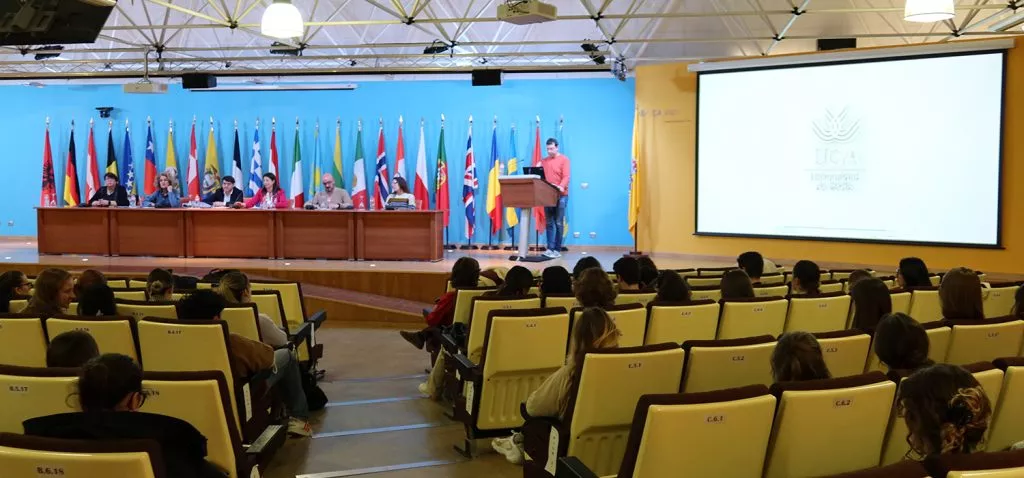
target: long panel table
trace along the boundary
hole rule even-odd
[[[362,260],[442,260],[442,211],[317,211],[294,209],[273,210],[110,208],[37,208],[37,230],[40,254],[79,254],[178,257],[283,258]]]

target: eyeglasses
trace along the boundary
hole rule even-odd
[[[325,186],[330,186],[335,184],[334,181],[326,181],[322,183],[324,187]]]

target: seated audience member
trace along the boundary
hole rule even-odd
[[[168,302],[173,300],[173,275],[169,270],[158,268],[152,270],[147,277],[147,293],[148,301],[153,302]]]
[[[307,399],[302,386],[302,377],[293,352],[289,348],[273,349],[269,345],[254,341],[233,333],[229,333],[229,349],[232,371],[238,377],[247,377],[266,369],[272,369],[273,373],[268,380],[268,386],[279,385],[279,389],[290,416],[288,427],[288,434],[307,437],[311,435],[311,429],[308,423],[309,412]],[[178,317],[183,320],[220,320],[220,315],[227,304],[224,298],[212,290],[199,289],[181,299],[178,303]]]
[[[479,276],[478,287],[492,287],[496,288],[502,285],[509,270],[507,267],[491,267],[480,271]]]
[[[722,299],[747,299],[755,297],[752,280],[743,269],[735,269],[726,272],[722,277],[720,284]]]
[[[691,291],[687,283],[677,272],[670,270],[662,271],[657,280],[657,294],[656,301],[679,302],[689,302],[692,297]]]
[[[73,330],[59,334],[51,340],[47,348],[46,359],[47,367],[77,368],[83,366],[90,360],[100,355],[97,343],[93,337],[87,332],[78,330]]]
[[[75,282],[74,291],[76,299],[80,301],[85,289],[97,284],[107,285],[107,281],[105,275],[100,271],[93,269],[87,269],[78,276]]]
[[[923,260],[916,257],[908,257],[900,260],[896,275],[898,285],[902,288],[907,289],[913,287],[930,287],[931,285],[929,272]]]
[[[400,335],[407,341],[418,349],[423,349],[425,344],[433,337],[439,339],[436,335],[436,329],[443,326],[450,326],[453,322],[458,289],[472,288],[477,286],[480,274],[480,269],[478,261],[469,257],[460,257],[453,266],[450,277],[452,289],[444,294],[437,302],[433,309],[425,314],[426,328],[418,332],[400,331]]]
[[[407,181],[401,177],[394,177],[391,182],[392,191],[386,199],[385,204],[389,207],[398,207],[410,209],[418,209],[414,195],[409,192]]]
[[[117,174],[108,171],[104,176],[105,187],[101,188],[89,199],[88,204],[94,207],[114,207],[118,206],[125,207],[129,206],[129,201],[127,192],[125,188],[119,184],[119,179]]]
[[[892,312],[892,303],[889,289],[882,280],[875,278],[861,279],[850,290],[851,301],[854,308],[853,328],[871,332],[875,328],[882,317]]]
[[[1015,303],[1012,309],[1012,315],[1018,318],[1024,319],[1024,286],[1020,286],[1017,290],[1015,296]]]
[[[640,275],[640,265],[636,258],[627,256],[619,259],[613,264],[613,270],[618,278],[618,289],[620,292],[633,291],[639,291],[641,278]]]
[[[872,348],[882,364],[886,365],[890,371],[905,374],[911,373],[921,368],[932,365],[933,361],[928,358],[930,345],[929,338],[925,329],[915,320],[903,313],[893,313],[885,316],[879,321],[874,331]]]
[[[957,267],[944,274],[939,289],[939,295],[943,317],[947,319],[984,319],[982,291],[981,281],[978,276],[973,270],[962,267]]]
[[[89,361],[81,369],[73,398],[81,405],[82,412],[64,413],[29,419],[23,423],[25,434],[53,438],[89,440],[153,439],[160,445],[167,478],[221,478],[227,475],[205,460],[207,453],[206,438],[189,423],[176,418],[138,411],[146,401],[147,393],[142,387],[142,370],[130,357],[118,354],[105,354]]]
[[[646,291],[654,291],[656,288],[659,275],[659,270],[650,256],[643,255],[636,257],[640,267],[640,289]]]
[[[863,280],[873,278],[872,273],[867,270],[859,269],[851,272],[847,280],[848,284],[848,290],[852,290],[853,287],[859,282]]]
[[[305,206],[309,209],[337,209],[350,208],[353,206],[353,202],[348,192],[343,188],[337,188],[335,179],[331,173],[325,173],[321,179],[323,189],[314,196],[312,201]]]
[[[737,266],[749,277],[751,284],[759,284],[764,271],[765,262],[761,254],[755,251],[750,251],[740,254],[737,258]]]
[[[577,300],[581,307],[587,308],[591,307],[608,308],[614,305],[617,294],[614,286],[608,276],[608,274],[599,268],[590,268],[583,271],[580,277],[574,284],[574,293]]]
[[[597,268],[603,270],[601,263],[593,256],[585,256],[578,261],[575,265],[572,272],[574,281],[578,281],[584,270],[591,268]]]
[[[540,288],[541,294],[545,296],[557,294],[572,294],[572,278],[568,271],[563,266],[552,266],[544,269],[542,273]]]
[[[806,332],[798,331],[784,333],[779,338],[771,357],[771,366],[774,382],[780,382],[814,380],[832,378],[823,357],[820,345],[814,336]]]
[[[484,296],[497,296],[511,298],[519,298],[528,295],[534,281],[532,272],[527,268],[520,266],[516,266],[511,268],[505,276],[504,281],[498,289],[485,293]]]
[[[37,314],[44,317],[49,317],[63,314],[70,304],[74,297],[73,278],[66,270],[51,268],[42,271],[36,278],[32,296],[29,300],[28,307],[22,312],[28,314]]]
[[[239,208],[280,209],[286,209],[290,207],[290,203],[284,191],[280,188],[277,176],[273,173],[268,172],[263,174],[262,179],[263,187],[253,197],[248,199],[243,203],[235,203],[232,207]]]
[[[153,207],[160,208],[175,208],[180,206],[180,197],[178,191],[178,186],[176,180],[172,180],[171,176],[166,173],[161,173],[158,177],[156,186],[157,190],[153,193],[145,198],[146,202],[153,204]]]
[[[216,291],[223,297],[229,305],[246,304],[252,303],[252,290],[249,280],[245,274],[239,271],[230,271],[221,277]],[[264,343],[273,347],[281,347],[287,345],[288,337],[284,330],[267,315],[259,312],[258,317],[259,329]]]
[[[990,422],[992,413],[990,401],[982,387],[972,374],[957,365],[937,364],[916,371],[900,383],[897,394],[897,414],[905,420],[908,431],[907,441],[913,454],[920,458],[942,454],[967,454],[978,451]]]
[[[14,270],[10,270],[0,274],[0,313],[6,313],[10,312],[9,305],[10,300],[21,297],[26,297],[31,293],[32,287],[24,273]]]
[[[791,293],[795,295],[799,294],[810,295],[815,295],[820,294],[820,269],[816,263],[808,260],[802,260],[795,263],[792,273],[792,286]]]
[[[116,303],[113,290],[108,286],[104,284],[94,284],[83,291],[78,300],[77,314],[83,316],[116,316]]]
[[[206,196],[206,198],[202,201],[214,207],[232,207],[235,203],[240,203],[244,201],[243,191],[235,187],[236,181],[233,176],[228,175],[221,178],[221,188]]]
[[[536,390],[531,393],[525,404],[526,412],[531,416],[563,418],[570,399],[569,394],[575,381],[579,380],[580,367],[587,352],[600,349],[617,348],[620,332],[608,314],[601,308],[592,307],[583,310],[575,322],[570,340],[569,352],[564,365],[542,382]],[[511,437],[494,439],[491,446],[513,464],[521,464],[523,460],[522,435],[517,433]]]

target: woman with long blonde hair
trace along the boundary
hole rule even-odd
[[[239,271],[230,271],[222,276],[216,290],[230,304],[247,304],[252,302],[252,291],[250,282],[246,275]],[[269,316],[263,313],[258,313],[258,320],[263,343],[275,347],[285,346],[288,342],[287,334],[279,327],[273,321]]]

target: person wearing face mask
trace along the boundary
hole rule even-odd
[[[331,173],[325,173],[321,178],[323,189],[314,196],[313,200],[305,205],[306,209],[348,209],[352,207],[353,203],[349,194],[345,189],[336,187],[335,179]]]
[[[235,187],[236,179],[230,175],[222,177],[221,182],[222,188],[215,191],[207,196],[203,202],[209,204],[214,207],[231,207],[236,203],[240,203],[244,201],[243,192]]]
[[[105,187],[96,192],[89,201],[89,205],[95,207],[114,207],[118,206],[125,207],[129,205],[129,201],[126,189],[120,185],[118,176],[115,173],[109,172],[104,175]]]

